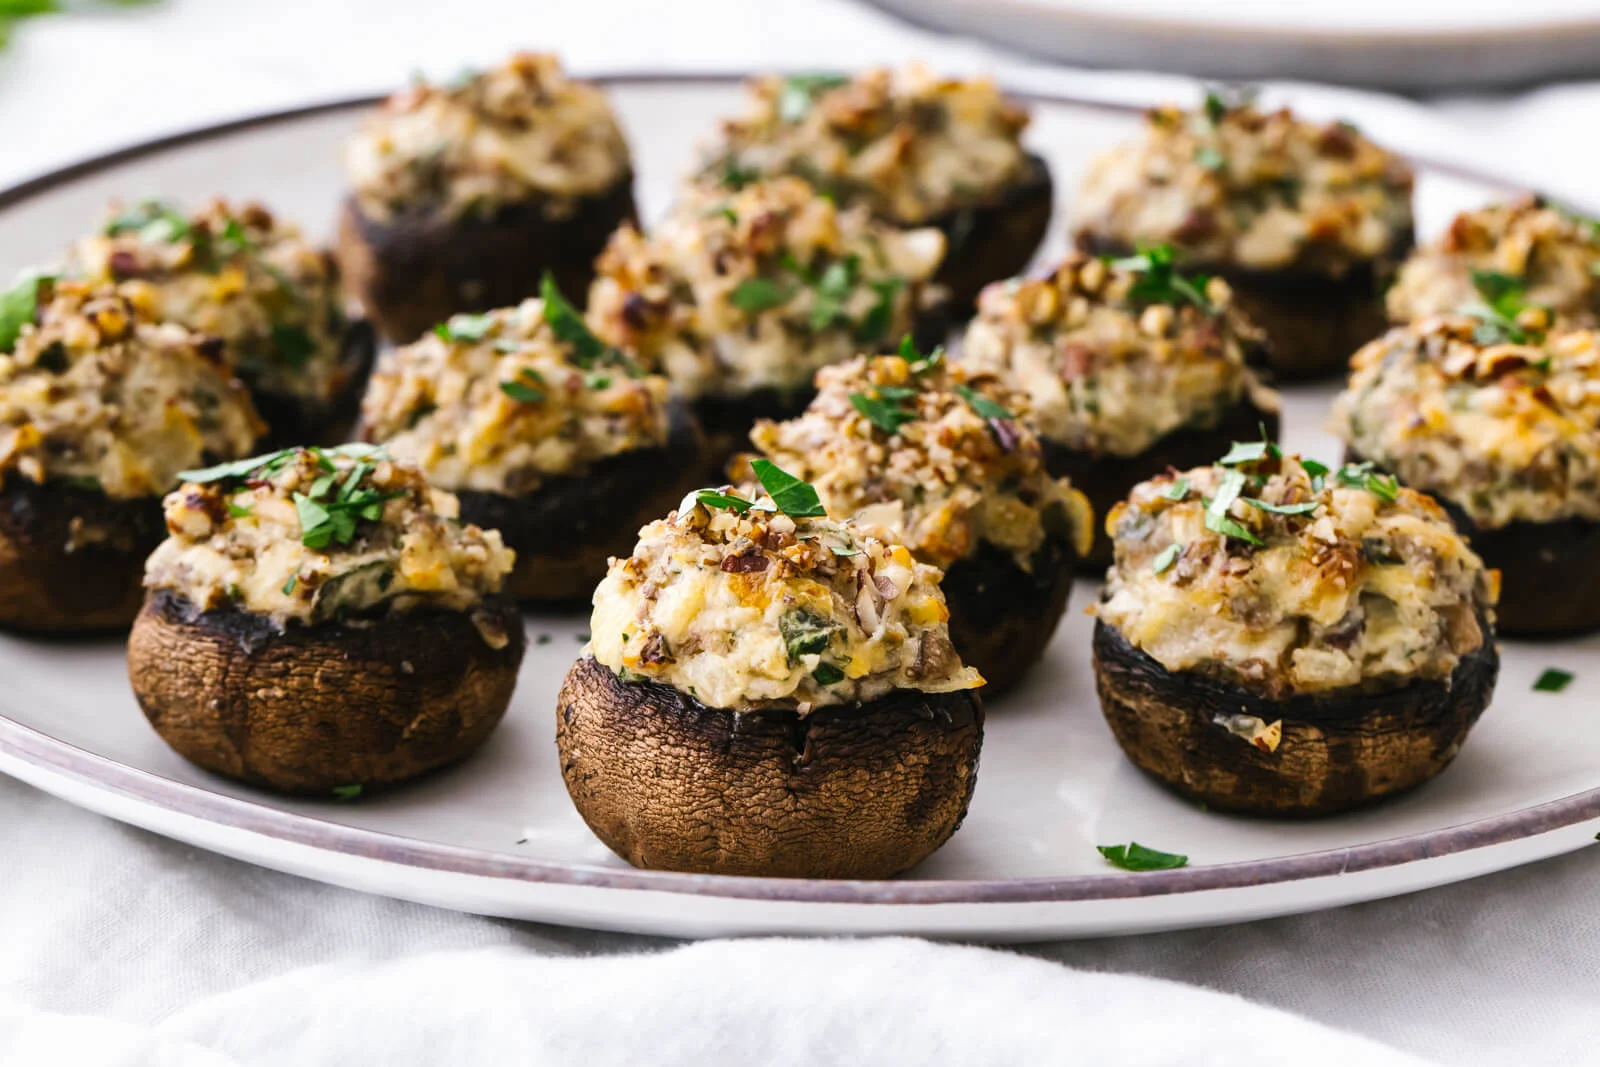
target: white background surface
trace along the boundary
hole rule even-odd
[[[527,1062],[568,1062],[580,1048],[599,1063],[627,1057],[623,1045],[556,1041],[485,1013],[502,999],[444,997],[438,982],[460,991],[492,977],[527,992],[530,1006],[559,993],[571,1019],[589,1010],[611,1037],[642,1024],[697,1035],[729,1056],[777,1047],[773,1062],[803,1062],[802,1048],[772,1042],[792,1018],[812,1037],[815,1060],[899,1061],[1000,1062],[1109,1062],[1095,1037],[1118,1032],[1120,1059],[1141,1063],[1242,1062],[1236,1042],[1252,1035],[1277,1050],[1248,1062],[1380,1062],[1316,1036],[1286,1043],[1274,1023],[1147,984],[1131,999],[1124,985],[1019,966],[1011,957],[883,944],[845,947],[826,959],[804,945],[769,944],[674,955],[656,971],[551,962],[548,957],[659,950],[664,943],[481,920],[345,893],[209,856],[84,814],[9,781],[0,781],[0,1001],[0,1062],[43,1062],[22,1042],[53,1030],[33,1009],[109,1017],[224,1050],[240,1062],[359,1063],[333,1042],[285,1054],[300,1011],[336,1006],[408,1040],[396,1055],[450,1063],[448,1052],[525,1050]],[[418,67],[443,74],[521,46],[559,49],[581,70],[845,66],[921,55],[950,68],[988,67],[1020,84],[1053,84],[1148,100],[1186,91],[1175,80],[1062,74],[1014,64],[982,48],[927,36],[837,0],[683,0],[676,4],[589,0],[583,4],[287,0],[249,6],[191,0],[141,10],[30,21],[0,60],[0,184],[158,132],[322,97],[384,89]],[[1315,916],[1173,935],[1047,946],[1029,951],[1078,967],[1161,976],[1227,991],[1367,1035],[1442,1064],[1586,1064],[1600,1053],[1600,919],[1592,902],[1600,849],[1444,890]],[[1310,110],[1345,112],[1379,136],[1436,154],[1491,162],[1566,196],[1600,203],[1600,141],[1594,134],[1600,91],[1566,86],[1519,98],[1431,104],[1289,87]],[[649,974],[662,992],[703,992],[708,1011],[692,1017],[651,1012],[643,991],[614,997],[619,985]],[[501,946],[510,957],[430,957],[426,967],[358,974],[366,961],[408,959],[426,951]],[[942,1046],[880,1040],[895,1026],[946,1034]],[[885,996],[921,981],[943,997],[885,1007]],[[656,1062],[695,1062],[681,1034],[656,1045]],[[968,1018],[946,1005],[952,988],[992,1010],[992,1019]],[[752,990],[785,1009],[780,1019],[749,1011]],[[826,1043],[829,1031],[881,1039],[847,1047]],[[74,1021],[58,1031],[80,1041],[102,1031]],[[1042,990],[1041,996],[983,999],[983,990]],[[453,1045],[465,1029],[506,1044]],[[390,990],[389,1012],[362,992]],[[223,1062],[146,1056],[121,1062]],[[1177,1018],[1184,1043],[1155,1021]],[[321,963],[332,971],[290,974]],[[877,976],[863,989],[848,978]]]

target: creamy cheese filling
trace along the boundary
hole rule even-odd
[[[548,477],[580,473],[590,464],[624,452],[663,446],[669,437],[668,384],[664,376],[643,374],[632,361],[587,336],[580,316],[553,290],[547,298],[480,315],[457,315],[434,333],[384,356],[370,381],[361,412],[366,439],[383,442],[395,460],[419,467],[440,488],[518,495],[534,491]],[[558,331],[581,330],[579,343],[562,339]]]
[[[750,84],[751,101],[746,115],[724,122],[719,142],[707,152],[700,179],[735,185],[761,177],[788,174],[802,177],[849,203],[868,205],[875,214],[906,224],[922,224],[936,216],[990,200],[1022,174],[1027,161],[1019,139],[1028,122],[1028,114],[1004,96],[990,79],[941,79],[914,64],[900,70],[874,69],[849,78],[820,75],[758,78]]]
[[[771,497],[759,498],[742,513],[690,497],[672,514],[643,528],[632,556],[616,560],[595,593],[589,652],[626,681],[648,680],[669,685],[711,707],[748,711],[777,706],[806,714],[816,707],[870,702],[901,688],[943,693],[982,685],[978,672],[962,665],[948,637],[948,614],[936,569],[919,563],[887,530],[817,517],[795,518],[777,511]]]
[[[1483,627],[1498,597],[1498,572],[1487,570],[1433,500],[1359,467],[1333,471],[1261,448],[1262,460],[1166,475],[1140,485],[1107,518],[1116,553],[1096,615],[1170,671],[1202,671],[1274,698],[1354,687],[1396,687],[1417,678],[1447,680],[1461,659],[1493,638]]]
[[[843,210],[796,178],[754,183],[738,191],[688,189],[670,216],[647,237],[626,224],[615,234],[597,264],[598,276],[589,297],[589,322],[601,339],[635,353],[667,374],[676,388],[689,397],[741,395],[759,389],[806,390],[819,367],[845,361],[866,347],[891,345],[915,326],[918,314],[940,298],[929,282],[943,258],[946,241],[936,229],[904,230],[872,219],[863,208]]]
[[[558,218],[571,213],[574,200],[606,193],[631,174],[630,151],[604,93],[596,86],[567,78],[555,56],[520,52],[498,66],[445,85],[419,82],[389,98],[347,147],[344,160],[355,200],[367,217],[384,220],[399,214],[491,215],[500,207],[539,198],[546,216]]]
[[[1390,319],[1402,324],[1432,315],[1455,313],[1484,299],[1477,282],[1485,272],[1509,279],[1527,303],[1551,309],[1557,325],[1590,328],[1600,323],[1600,224],[1537,198],[1529,196],[1457,215],[1446,232],[1435,242],[1412,253],[1386,296]]]
[[[1460,507],[1480,526],[1491,528],[1518,521],[1546,522],[1575,517],[1600,522],[1600,334],[1587,330],[1557,332],[1545,337],[1532,329],[1523,343],[1478,340],[1483,323],[1467,316],[1436,316],[1393,330],[1354,355],[1349,386],[1336,400],[1331,424],[1355,452],[1397,474],[1408,486],[1437,495]],[[1543,309],[1530,309],[1529,318],[1541,318]]]
[[[944,569],[988,543],[1013,556],[1020,568],[1032,571],[1034,555],[1052,535],[1086,555],[1094,530],[1089,502],[1064,479],[1052,479],[1045,470],[1038,438],[1029,427],[1011,417],[1017,400],[981,376],[947,366],[942,359],[862,358],[818,372],[818,394],[804,414],[787,422],[759,422],[750,435],[755,446],[780,467],[813,484],[829,513],[891,528],[921,561]]]
[[[10,354],[0,354],[0,472],[14,471],[35,482],[70,481],[121,499],[159,495],[174,486],[180,471],[204,462],[247,455],[264,428],[245,390],[223,362],[221,343],[173,323],[155,321],[157,307],[147,290],[131,285],[93,288],[83,283],[66,281],[38,286],[35,295],[17,289],[15,297],[37,304],[33,320],[23,326]]]
[[[185,483],[163,501],[169,535],[147,561],[145,586],[178,593],[201,610],[231,608],[264,616],[279,624],[310,624],[427,608],[466,612],[499,589],[514,563],[514,553],[503,546],[498,532],[459,523],[456,497],[428,485],[421,471],[391,461],[382,450],[361,444],[331,449],[292,449],[185,475]],[[484,632],[491,644],[505,636]]]
[[[1180,249],[1186,262],[1254,269],[1302,269],[1339,277],[1355,267],[1381,259],[1408,240],[1413,229],[1411,169],[1399,158],[1372,143],[1347,124],[1304,122],[1287,110],[1264,113],[1247,104],[1231,106],[1213,95],[1194,113],[1170,105],[1148,111],[1143,134],[1093,161],[1074,202],[1072,227],[1081,240],[1130,248],[1147,244],[1170,244]]]
[[[97,285],[125,282],[145,288],[156,317],[224,340],[226,356],[253,390],[329,404],[347,387],[354,369],[344,364],[342,341],[346,324],[337,270],[331,257],[257,203],[235,208],[218,199],[190,216],[165,201],[148,200],[113,211],[100,232],[80,240],[73,248],[68,270]]]
[[[1258,332],[1233,308],[1228,284],[1216,277],[1205,282],[1179,274],[1167,263],[1145,256],[1110,262],[1073,254],[1049,278],[1000,282],[985,289],[962,346],[961,364],[994,377],[1024,397],[1024,412],[1043,437],[1073,450],[1120,456],[1139,455],[1176,430],[1211,428],[1228,412],[1247,400],[1268,411],[1279,406],[1275,393],[1261,385],[1247,364],[1247,352],[1262,343]]]

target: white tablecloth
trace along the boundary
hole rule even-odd
[[[1437,1063],[1549,1065],[1600,1062],[1600,912],[1590,904],[1600,849],[1448,888],[1323,914],[1187,933],[1029,947],[1027,954],[1084,969],[1076,972],[1006,953],[907,942],[727,942],[670,951],[667,942],[484,920],[337,890],[239,864],[112,823],[0,778],[0,1063],[255,1064],[525,1062],[788,1063],[1417,1063],[1234,998],[1092,972],[1172,978],[1301,1015]],[[969,43],[931,36],[840,0],[682,0],[673,4],[586,0],[582,3],[279,0],[267,6],[188,0],[125,10],[79,7],[70,15],[28,22],[0,58],[0,185],[121,143],[247,112],[388,87],[418,68],[445,74],[520,46],[558,49],[581,71],[836,66],[923,56],[944,67],[993,69],[1012,81],[1150,101],[1190,92],[1178,79],[1044,70]],[[1285,85],[1277,88],[1307,109],[1347,114],[1383,138],[1447,158],[1488,160],[1552,192],[1596,203],[1600,88],[1563,85],[1517,98],[1422,103],[1349,91]]]

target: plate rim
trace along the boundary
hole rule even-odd
[[[1536,837],[1600,817],[1600,786],[1533,806],[1424,832],[1338,848],[1175,870],[988,879],[905,879],[858,881],[694,874],[564,862],[427,841],[349,825],[219,793],[120,762],[49,735],[0,713],[0,753],[49,773],[117,795],[137,805],[194,818],[231,830],[363,859],[450,874],[523,882],[801,904],[896,905],[1057,903],[1169,896],[1217,890],[1253,888],[1393,867]],[[362,95],[255,113],[132,143],[55,168],[0,189],[0,212],[60,185],[159,152],[256,128],[375,105],[383,95]],[[739,83],[749,74],[632,72],[591,78],[608,87]],[[1137,105],[1047,91],[1012,91],[1016,97],[1037,102],[1126,114],[1143,110]],[[1410,155],[1428,169],[1505,189],[1516,185],[1489,172]]]

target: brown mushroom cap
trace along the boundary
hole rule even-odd
[[[370,321],[357,317],[346,324],[340,339],[341,368],[346,377],[337,394],[330,403],[321,403],[304,398],[252,389],[251,396],[258,413],[269,428],[268,435],[257,444],[261,451],[315,444],[335,444],[348,440],[357,417],[361,397],[373,365],[377,344],[376,332]]]
[[[1053,209],[1053,181],[1047,164],[1041,156],[1028,154],[1023,172],[1011,183],[990,193],[987,199],[934,216],[919,224],[937,227],[945,234],[949,248],[933,281],[948,288],[951,314],[962,321],[972,317],[979,292],[989,283],[1018,275],[1026,268],[1048,232]]]
[[[116,501],[97,491],[72,487],[58,481],[40,484],[11,473],[0,488],[0,627],[40,633],[68,633],[125,628],[132,622],[143,599],[142,580],[145,559],[166,534],[159,496]],[[67,544],[75,539],[82,545],[68,552]]]
[[[1171,672],[1104,622],[1096,624],[1093,641],[1095,673],[1103,713],[1124,752],[1135,765],[1182,795],[1224,811],[1286,816],[1317,816],[1346,810],[1413,788],[1440,772],[1453,758],[1492,696],[1500,661],[1491,636],[1459,662],[1448,682],[1420,679],[1387,690],[1348,689],[1271,701],[1239,686],[1192,671]],[[1215,721],[1219,716],[1251,715],[1268,724],[1281,721],[1281,738],[1274,751],[1261,748]],[[1486,619],[1479,619],[1485,635],[1493,635]]]
[[[946,571],[940,584],[950,612],[949,629],[951,640],[963,663],[978,669],[986,681],[984,695],[991,698],[1012,688],[1042,656],[1065,611],[1077,560],[1075,550],[1065,541],[1049,536],[1032,558],[1032,571],[1024,571],[1010,554],[984,541],[974,553],[955,562]]]
[[[176,592],[153,590],[134,624],[128,651],[130,680],[141,707],[158,734],[187,759],[216,773],[285,792],[327,795],[340,786],[377,787],[397,783],[465,757],[484,742],[507,710],[526,643],[520,616],[511,601],[497,596],[482,603],[488,627],[504,629],[505,645],[492,648],[469,613],[421,610],[366,621],[277,628],[265,617],[231,608],[202,612]]]
[[[551,273],[561,291],[581,302],[594,277],[593,263],[612,232],[623,222],[637,220],[632,173],[627,173],[608,192],[573,199],[570,211],[547,214],[545,197],[504,205],[487,218],[471,214],[454,219],[423,208],[382,222],[364,215],[353,196],[345,198],[335,248],[348,293],[363,305],[382,333],[396,343],[408,343],[455,313],[515,305],[527,297],[537,295],[543,274]]]
[[[1046,468],[1053,477],[1065,477],[1088,497],[1097,521],[1090,553],[1079,562],[1080,571],[1102,578],[1113,560],[1113,546],[1103,527],[1104,517],[1140,483],[1166,473],[1171,468],[1182,470],[1211,464],[1217,457],[1227,453],[1233,442],[1259,439],[1263,426],[1269,439],[1277,440],[1281,428],[1278,411],[1261,409],[1247,395],[1208,429],[1181,429],[1159,439],[1147,450],[1134,456],[1118,456],[1071,449],[1041,437]]]
[[[952,835],[967,811],[975,784],[983,721],[982,702],[972,690],[940,694],[902,690],[866,705],[821,708],[804,717],[785,710],[740,713],[712,708],[657,682],[624,683],[608,668],[586,655],[569,669],[557,702],[557,738],[564,778],[578,812],[606,845],[634,866],[690,872],[789,877],[871,879],[896,875],[928,857]]]
[[[1443,496],[1421,487],[1409,486],[1435,499],[1487,566],[1501,571],[1501,593],[1496,609],[1496,627],[1499,632],[1518,637],[1545,638],[1600,629],[1600,524],[1579,517],[1545,522],[1514,521],[1498,528],[1479,527],[1461,507]],[[1348,462],[1363,462],[1365,457],[1347,448],[1345,457]]]
[[[662,447],[624,452],[594,464],[581,474],[547,478],[531,493],[517,497],[472,490],[457,490],[461,521],[500,531],[505,544],[517,553],[516,567],[506,581],[505,593],[519,601],[549,603],[587,601],[606,572],[609,557],[630,555],[640,527],[674,509],[687,493],[706,484],[705,444],[685,402],[676,398],[669,407],[669,438]]]
[[[1239,268],[1226,264],[1183,262],[1183,270],[1220,276],[1228,282],[1234,293],[1234,305],[1267,335],[1268,364],[1278,378],[1299,380],[1329,376],[1344,371],[1351,353],[1389,328],[1384,296],[1387,286],[1414,245],[1414,232],[1400,233],[1385,254],[1338,277],[1303,269],[1268,270]],[[1122,256],[1134,254],[1134,248],[1083,229],[1073,236],[1077,248],[1090,254]]]

